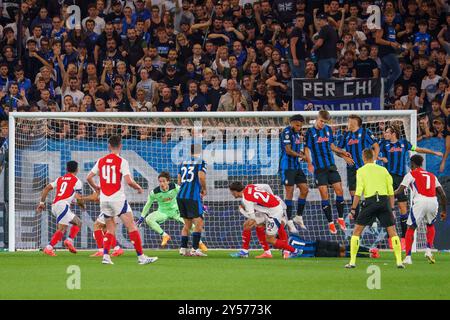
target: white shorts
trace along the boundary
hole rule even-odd
[[[281,205],[278,206],[270,209],[269,210],[268,214],[267,212],[266,221],[266,234],[270,236],[276,236],[278,233],[279,228],[281,225],[283,217],[283,209]]]
[[[411,209],[410,214],[408,218],[407,224],[411,226],[412,225],[419,226],[422,221],[428,224],[432,224],[435,220],[438,212],[439,206],[438,202],[436,198],[431,198],[427,199],[425,198],[420,200],[415,201]]]
[[[255,213],[255,220],[257,224],[258,225],[265,224],[267,216],[266,218],[266,215],[264,213],[256,212]]]
[[[61,201],[54,204],[52,204],[51,209],[52,213],[57,219],[57,224],[66,225],[66,226],[70,224],[70,222],[74,219],[75,215],[71,210],[69,205],[68,204]]]
[[[106,225],[105,219],[105,215],[103,213],[99,213],[101,214],[97,217],[96,221],[101,224]],[[118,224],[120,220],[120,218],[116,216],[115,218],[114,216],[115,223]]]
[[[130,206],[127,201],[127,200],[123,201],[106,201],[100,202],[100,210],[101,214],[99,215],[103,215],[106,217],[118,217],[123,214],[126,213],[132,213],[132,210]]]

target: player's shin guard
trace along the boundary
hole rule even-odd
[[[293,201],[291,200],[285,199],[286,209],[286,214],[289,221],[290,219],[291,221],[292,217]]]
[[[432,224],[428,225],[427,223],[426,237],[427,241],[427,248],[432,249],[434,244],[435,234],[435,226]]]
[[[360,237],[358,236],[353,236],[351,237],[350,248],[350,264],[352,265],[356,265],[356,259],[359,248]]]
[[[199,244],[201,237],[201,232],[193,232],[192,235],[193,245],[193,249],[196,250],[199,248]]]
[[[297,204],[297,215],[302,216],[303,214],[306,203],[306,199],[299,198]]]
[[[266,251],[270,250],[269,244],[267,243],[266,238],[265,231],[265,227],[261,226],[257,226],[256,228],[256,232],[258,240],[264,251]]]
[[[408,214],[400,214],[400,218],[401,234],[401,238],[405,238],[407,229],[407,226]]]
[[[187,236],[182,236],[181,239],[181,248],[186,248],[188,247],[188,243],[189,237]]]
[[[322,209],[325,215],[328,222],[328,223],[332,222],[332,211],[331,209],[329,200],[322,200],[321,205],[322,203]]]
[[[397,236],[395,236],[391,238],[391,240],[392,244],[394,253],[396,260],[397,265],[398,265],[402,264],[401,245],[400,238]]]
[[[129,236],[132,243],[133,244],[137,254],[139,256],[143,254],[142,243],[141,237],[138,230],[136,230],[129,233]]]
[[[70,230],[69,237],[70,239],[74,240],[80,229],[79,226],[75,225],[73,225]]]
[[[94,238],[96,242],[98,249],[102,249],[103,247],[103,241],[104,235],[102,230],[100,229],[94,231]]]
[[[412,247],[414,240],[414,236],[415,230],[411,228],[408,228],[406,232],[405,239],[405,246],[406,256],[410,256],[411,254]]]
[[[53,247],[63,238],[63,234],[62,231],[58,230],[53,234],[53,235],[49,244],[51,244],[49,245]]]
[[[338,212],[338,216],[339,218],[343,218],[344,214],[344,200],[343,196],[336,196],[336,207]]]
[[[104,237],[103,242],[103,250],[104,255],[109,255],[109,250],[110,252],[112,242],[114,237],[111,233],[107,232]]]
[[[248,250],[250,245],[251,237],[251,229],[244,229],[242,232],[242,243],[243,241],[242,247],[244,250]]]
[[[274,245],[275,248],[277,249],[281,249],[286,250],[290,252],[295,252],[295,248],[294,248],[291,246],[285,241],[284,241],[277,239]]]

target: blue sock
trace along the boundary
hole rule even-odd
[[[288,220],[291,220],[292,215],[293,201],[291,200],[285,199],[285,203],[287,208],[286,209],[286,214],[288,218]]]
[[[201,237],[201,233],[199,232],[194,232],[192,233],[193,243],[193,249],[196,250],[199,248],[199,244]]]
[[[181,239],[181,248],[186,248],[188,247],[188,243],[189,237],[187,236],[182,236]]]

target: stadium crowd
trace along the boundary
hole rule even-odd
[[[418,139],[446,136],[447,119],[450,111],[448,76],[450,50],[449,5],[445,0],[390,0],[386,1],[306,0],[172,0],[80,1],[32,0],[0,1],[0,104],[0,120],[6,120],[11,110],[28,111],[94,112],[117,111],[143,112],[156,111],[283,111],[292,109],[292,78],[352,78],[383,77],[386,81],[385,109],[417,109],[419,114]],[[382,30],[371,27],[367,12],[368,5],[378,5],[381,9]],[[81,8],[81,20],[73,19],[67,8],[74,4]],[[19,36],[19,21],[23,27]]]

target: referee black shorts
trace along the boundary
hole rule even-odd
[[[393,187],[394,191],[398,188],[403,180],[404,176],[397,175],[395,174],[391,174],[393,181]],[[396,196],[397,203],[398,202],[407,202],[408,200],[408,198],[406,194],[404,193],[402,193]]]
[[[332,166],[326,168],[320,169],[315,170],[314,174],[315,176],[315,181],[317,186],[324,186],[332,185],[336,183],[341,182],[341,178],[336,166],[332,164]]]
[[[391,209],[388,196],[374,196],[364,200],[361,205],[361,210],[356,219],[356,224],[364,226],[372,225],[375,221],[375,219],[378,219],[382,227],[386,228],[395,225],[395,218]]]
[[[281,170],[280,175],[280,177],[282,185],[288,186],[292,186],[300,184],[307,183],[307,179],[302,169],[287,169],[285,170]]]
[[[351,191],[356,191],[356,176],[357,170],[355,166],[350,166],[352,167],[347,167],[347,177],[348,189]]]
[[[198,200],[177,198],[177,202],[181,218],[190,219],[201,218],[203,214],[203,207],[201,201],[202,200]]]

